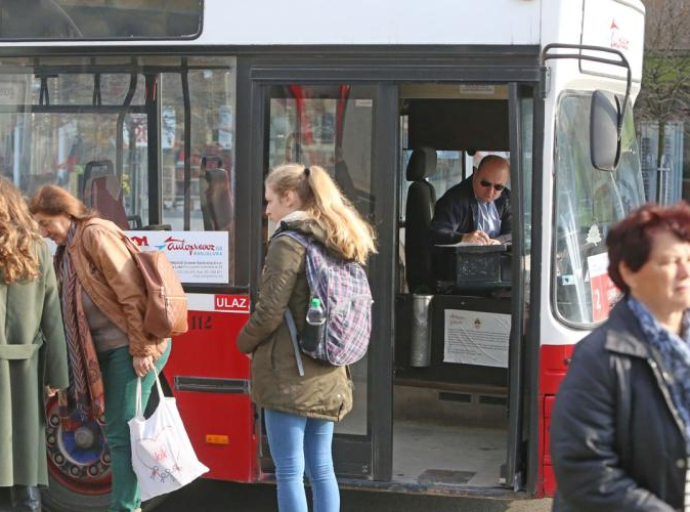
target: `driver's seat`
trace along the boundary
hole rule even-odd
[[[405,244],[406,276],[408,288],[411,293],[428,293],[433,291],[433,283],[430,248],[428,241],[428,234],[436,200],[435,190],[432,184],[427,181],[427,177],[435,173],[437,162],[437,155],[435,149],[428,147],[421,147],[414,150],[410,158],[407,168],[407,180],[412,182],[408,190],[405,217]]]

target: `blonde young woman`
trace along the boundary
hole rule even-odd
[[[308,512],[303,479],[305,469],[310,480],[315,512],[336,512],[341,504],[333,466],[331,446],[335,421],[341,420],[352,408],[351,384],[345,367],[336,367],[307,357],[303,357],[304,377],[299,376],[288,328],[284,321],[284,313],[289,307],[299,332],[304,326],[309,297],[305,271],[305,248],[297,241],[288,236],[275,236],[285,229],[296,230],[322,244],[335,255],[362,263],[375,251],[373,231],[341,193],[326,171],[322,167],[291,164],[274,168],[265,181],[266,216],[278,226],[269,243],[256,309],[237,339],[238,348],[252,357],[252,399],[264,409],[267,434],[276,472],[279,510],[283,512]]]
[[[39,486],[48,486],[43,395],[44,390],[50,396],[68,385],[67,352],[64,335],[57,284],[48,248],[41,238],[37,224],[32,218],[20,193],[10,181],[0,178],[0,489],[9,487],[12,510],[41,511]]]

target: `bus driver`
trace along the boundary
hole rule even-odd
[[[474,174],[448,190],[436,203],[434,214],[430,227],[430,237],[432,245],[451,244],[461,242],[485,245],[501,243],[495,238],[511,233],[511,218],[510,195],[506,185],[509,178],[509,164],[504,158],[494,155],[488,155],[482,159]]]
[[[452,187],[438,200],[430,226],[430,241],[432,245],[432,254],[434,278],[438,281],[454,281],[456,277],[456,261],[454,253],[435,246],[439,245],[456,244],[460,242],[483,245],[493,245],[502,243],[496,238],[509,238],[511,231],[511,217],[510,194],[506,186],[509,176],[509,163],[502,157],[495,155],[488,155],[483,158],[472,176]]]

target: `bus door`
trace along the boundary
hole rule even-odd
[[[350,367],[354,386],[354,409],[335,427],[334,452],[336,471],[339,477],[389,479],[390,469],[390,398],[390,359],[386,345],[390,343],[390,288],[393,270],[386,259],[393,245],[385,236],[393,233],[394,216],[390,214],[393,207],[395,174],[395,110],[382,116],[383,110],[396,103],[382,101],[382,88],[388,94],[395,89],[371,85],[353,85],[345,83],[310,85],[285,83],[259,86],[261,104],[254,107],[254,112],[262,112],[264,121],[260,133],[255,134],[262,142],[261,168],[265,171],[284,163],[295,162],[307,165],[320,165],[330,173],[342,191],[377,231],[379,254],[372,257],[367,267],[374,298],[374,322],[370,348],[366,357]],[[268,238],[275,228],[262,215],[263,233],[258,250],[263,252]],[[262,469],[273,471],[266,441],[263,445]],[[262,197],[262,183],[258,182],[255,197]],[[387,119],[389,126],[385,128],[382,118]],[[264,205],[258,203],[255,210],[263,209]],[[261,269],[257,264],[254,275]]]
[[[528,289],[531,225],[529,218],[532,184],[533,88],[514,84],[426,84],[400,85],[400,178],[398,271],[395,316],[395,361],[393,414],[394,476],[407,484],[424,488],[437,486],[523,489],[525,468],[524,408],[526,403],[524,381],[525,318],[529,310]],[[471,177],[484,157],[491,154],[503,157],[510,165],[509,189],[513,228],[496,246],[430,246],[429,229],[436,203],[446,191]]]
[[[199,458],[212,470],[206,476],[241,481],[255,481],[258,471],[254,415],[249,396],[249,367],[247,358],[236,349],[234,339],[249,315],[247,253],[238,249],[237,240],[247,239],[244,200],[235,191],[244,184],[235,171],[235,58],[226,57],[87,57],[75,56],[4,59],[0,79],[0,139],[4,141],[0,171],[30,196],[43,184],[60,185],[125,230],[142,249],[160,249],[168,255],[183,282],[189,301],[189,332],[173,340],[173,351],[164,372],[164,387],[177,398],[177,404]],[[111,477],[109,452],[100,428],[103,418],[78,419],[67,425],[59,419],[57,401],[47,403],[50,489],[45,501],[52,510],[95,510],[108,507]]]

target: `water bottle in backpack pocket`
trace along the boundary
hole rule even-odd
[[[312,297],[310,303],[306,316],[306,322],[300,340],[302,348],[305,352],[314,352],[317,348],[323,336],[327,317],[326,313],[321,304],[320,298]]]

